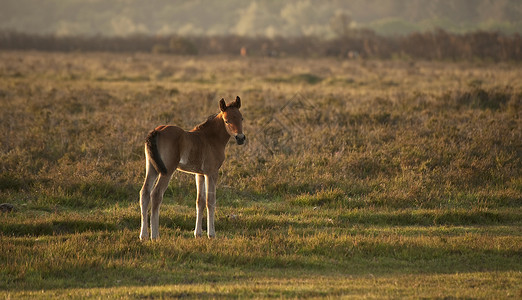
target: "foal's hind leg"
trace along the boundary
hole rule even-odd
[[[167,188],[172,175],[172,174],[160,174],[160,175],[151,193],[151,200],[152,204],[151,211],[151,239],[156,240],[159,236],[159,210],[161,203],[163,199],[163,195]]]
[[[148,212],[150,200],[151,191],[158,176],[158,173],[147,159],[146,166],[146,175],[144,183],[140,193],[141,220],[140,240],[144,240],[148,239],[148,228],[149,224],[148,219]]]

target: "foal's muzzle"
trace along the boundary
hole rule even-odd
[[[236,141],[238,145],[240,145],[244,144],[245,140],[246,140],[246,136],[243,134],[239,134],[235,136]]]

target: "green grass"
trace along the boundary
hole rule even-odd
[[[100,53],[94,54],[24,53],[0,52],[0,203],[12,203],[16,210],[0,215],[0,296],[7,298],[338,298],[520,298],[522,289],[522,184],[521,67],[517,64],[423,62],[419,61],[360,61],[203,57],[184,57],[138,54],[127,56]],[[218,98],[232,99],[238,94],[242,99],[247,145],[228,145],[227,158],[220,172],[216,227],[218,239],[193,239],[195,216],[195,186],[193,176],[176,172],[165,196],[160,219],[160,241],[152,243],[138,241],[140,221],[138,194],[144,175],[143,141],[149,130],[162,123],[174,123],[189,129],[216,111]]]

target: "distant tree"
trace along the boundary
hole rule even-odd
[[[345,11],[338,11],[331,17],[330,22],[330,27],[333,32],[339,37],[346,37],[350,36],[352,29],[352,18],[350,13]]]
[[[198,54],[198,50],[197,48],[189,39],[175,36],[176,37],[172,37],[169,44],[169,48],[172,53],[186,55],[196,55]]]

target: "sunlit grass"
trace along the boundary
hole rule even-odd
[[[358,61],[249,58],[89,54],[0,53],[0,140],[0,202],[12,203],[16,210],[0,215],[0,295],[7,297],[147,298],[160,297],[264,297],[443,298],[515,298],[520,296],[522,191],[521,167],[522,131],[520,121],[522,92],[520,67],[515,64],[417,62],[411,61]],[[195,187],[193,175],[176,173],[165,195],[160,218],[160,241],[138,242],[139,218],[138,194],[144,174],[143,140],[149,130],[160,124],[173,123],[189,129],[217,110],[217,99],[238,96],[244,100],[246,146],[228,145],[227,158],[220,172],[216,220],[217,240],[193,239],[195,218]]]

